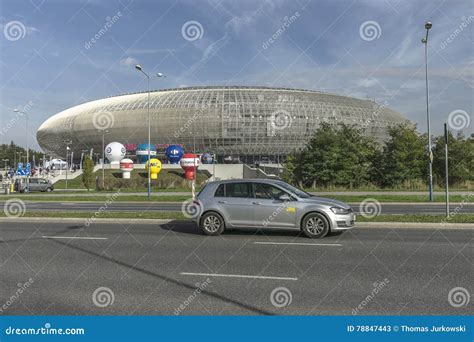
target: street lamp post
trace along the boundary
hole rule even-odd
[[[65,187],[66,191],[68,188],[68,168],[69,170],[68,161],[68,156],[70,148],[69,146],[73,143],[72,142],[71,140],[65,140],[64,142],[66,145],[66,174]],[[61,165],[60,167],[62,168]]]
[[[27,112],[23,111],[19,109],[15,108],[14,111],[14,112],[19,113],[25,115],[25,121],[26,119],[25,126],[26,145],[26,163],[30,162],[29,161],[29,150],[28,125],[28,116]]]
[[[4,165],[5,171],[5,177],[7,174],[7,162],[10,160],[8,159],[2,159],[3,163],[4,161],[5,167]]]
[[[134,68],[144,74],[147,79],[147,91],[148,95],[147,100],[147,106],[148,126],[148,164],[149,162],[150,163],[151,155],[151,127],[150,106],[150,76],[145,72],[141,66],[141,65],[136,64]],[[151,185],[150,164],[149,165],[148,168],[148,198],[150,198],[151,194]],[[166,77],[165,75],[161,73],[157,73],[156,76],[160,78],[162,77]]]
[[[29,163],[29,152],[28,125],[28,115],[26,111],[23,111],[19,109],[15,108],[14,111],[14,112],[19,113],[25,115],[25,126],[26,146],[26,161],[25,165]],[[29,190],[29,176],[27,173],[26,177],[26,181],[28,192]],[[25,166],[26,169],[26,165]]]
[[[102,189],[105,189],[105,172],[104,168],[105,160],[105,134],[109,132],[108,130],[104,129],[100,130],[99,130],[102,134]]]
[[[445,187],[446,213],[446,217],[448,218],[450,214],[449,213],[449,183],[448,162],[448,142],[449,138],[448,133],[448,128],[446,122],[444,125],[445,149]]]
[[[427,52],[428,44],[428,37],[429,31],[432,27],[432,23],[428,21],[425,24],[426,34],[424,38],[422,38],[422,42],[425,47],[425,72],[426,94],[426,104],[427,120],[428,142],[429,167],[429,200],[433,202],[433,184],[432,165],[433,161],[432,146],[430,128],[429,100],[428,76],[428,50]]]
[[[85,153],[89,152],[89,150],[84,150],[84,148],[81,152],[80,166],[80,170],[84,169],[83,168],[82,166],[84,159]]]

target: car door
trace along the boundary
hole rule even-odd
[[[247,182],[233,182],[229,183],[224,183],[220,185],[216,192],[215,196],[219,206],[220,211],[224,214],[226,222],[232,226],[237,227],[253,226],[252,206],[253,208],[253,196],[251,183]]]
[[[39,184],[38,183],[38,179],[34,178],[31,178],[27,181],[28,185],[28,189],[30,192],[33,191],[38,191]]]
[[[297,210],[296,201],[285,190],[268,183],[263,183],[254,182],[254,195],[255,197],[253,210],[254,224],[259,227],[274,227],[289,228],[296,227],[296,214]],[[287,195],[285,200],[279,199],[283,195]]]
[[[42,191],[46,191],[49,185],[48,181],[44,179],[39,179],[39,190]]]

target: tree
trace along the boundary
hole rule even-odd
[[[373,168],[372,161],[377,149],[375,141],[370,138],[363,136],[361,130],[355,128],[344,124],[334,125],[327,123],[322,123],[316,131],[304,150],[298,153],[292,155],[289,159],[289,167],[287,171],[294,183],[301,185],[314,187],[319,186],[343,186],[351,188],[355,186],[367,185],[370,181],[370,176],[373,172]]]
[[[297,157],[297,153],[295,153],[291,155],[288,155],[285,161],[284,166],[282,177],[283,180],[289,183],[296,183],[299,181],[298,180],[295,173],[297,165],[298,158]]]
[[[402,185],[413,184],[422,181],[426,182],[428,159],[426,147],[427,137],[419,135],[416,131],[416,127],[411,125],[401,124],[388,128],[389,139],[384,146],[382,160],[380,167],[382,177],[380,178],[381,185],[393,187]]]
[[[92,159],[88,156],[84,159],[83,163],[83,167],[82,180],[84,187],[86,187],[89,192],[92,187],[94,182],[93,173],[93,168],[94,168]]]
[[[21,155],[21,162],[26,162],[26,151],[23,147],[16,145],[12,140],[10,144],[0,144],[0,161],[1,163],[0,167],[3,169],[5,165],[2,161],[4,159],[8,159],[7,165],[13,167],[17,166],[13,164],[20,162],[19,158]],[[29,155],[30,163],[33,163],[33,159],[37,167],[40,163],[41,159],[44,154],[40,152],[29,149]]]
[[[449,175],[449,183],[454,186],[474,180],[474,139],[466,139],[462,133],[458,133],[455,138],[450,131],[448,134],[448,153]],[[433,163],[433,172],[435,180],[439,186],[444,186],[445,182],[445,141],[444,136],[440,136],[435,139],[433,151],[434,158]]]

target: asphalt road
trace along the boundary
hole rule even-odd
[[[25,204],[26,211],[78,211],[93,212],[97,211],[102,207],[104,207],[104,203],[84,202],[48,202],[26,201]],[[381,203],[381,209],[380,214],[445,214],[445,205],[441,203],[432,204],[394,203]],[[147,203],[127,202],[114,202],[107,205],[107,211],[142,211],[146,210],[153,211],[181,211],[181,203],[169,203],[151,202]],[[466,214],[474,214],[474,205],[470,204],[464,204],[460,212]],[[352,205],[353,208],[356,213],[360,213],[359,205]],[[451,212],[458,206],[454,203],[450,205]],[[4,205],[5,201],[0,201],[0,207]]]
[[[192,223],[178,222],[160,226],[155,224],[93,224],[85,229],[80,219],[77,224],[63,223],[0,222],[0,309],[8,315],[99,315],[106,314],[129,315],[193,314],[214,315],[256,314],[351,315],[358,306],[360,315],[392,314],[397,315],[472,315],[472,303],[455,308],[448,300],[450,290],[461,286],[472,295],[473,230],[389,229],[355,229],[338,236],[331,236],[321,240],[313,240],[300,236],[298,232],[272,230],[264,233],[251,230],[234,230],[217,237],[207,237],[200,234]],[[272,302],[272,292],[280,293]]]

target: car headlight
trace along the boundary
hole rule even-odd
[[[332,207],[330,208],[333,213],[341,215],[345,215],[350,213],[351,211],[351,209],[346,209],[339,207]]]

